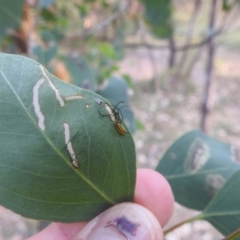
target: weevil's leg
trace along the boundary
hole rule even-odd
[[[101,110],[103,107],[105,110],[105,106],[101,106],[98,110],[99,115],[103,116],[103,117],[111,115],[112,114],[106,113],[102,113]],[[107,104],[110,108],[112,107]],[[112,110],[112,109],[111,108],[111,110]]]
[[[117,109],[120,110],[125,107],[130,107],[127,105],[125,105]]]
[[[125,101],[121,101],[117,103],[114,107],[114,108],[119,109],[116,107],[120,104],[125,103]]]
[[[79,133],[79,131],[69,140],[69,141],[73,140]]]

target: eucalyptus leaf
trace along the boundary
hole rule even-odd
[[[116,130],[114,124],[108,116],[103,117],[98,113],[99,101],[105,102],[106,100],[96,94],[61,81],[52,75],[40,64],[30,59],[15,55],[0,54],[0,167],[0,204],[26,217],[49,221],[70,222],[88,220],[95,216],[105,209],[119,202],[133,200],[136,172],[135,146],[131,134],[121,136]],[[122,123],[126,129],[126,125]]]
[[[203,210],[209,203],[217,192],[224,184],[231,175],[240,168],[240,164],[234,156],[233,148],[230,145],[208,136],[202,132],[198,131],[191,131],[180,138],[170,147],[161,160],[156,170],[164,175],[171,185],[176,201],[181,204],[187,207],[199,210]]]
[[[20,26],[21,22],[21,17],[24,1],[24,0],[11,1],[7,0],[0,0],[0,43],[5,34],[6,34],[7,30]]]
[[[35,57],[38,62],[45,66],[56,56],[57,52],[57,46],[54,42],[54,44],[50,45],[48,49],[47,50],[43,49],[40,45],[34,46],[34,48],[32,49],[34,57]]]
[[[234,8],[238,7],[237,4],[240,4],[240,0],[230,0],[232,1],[226,0],[222,0],[222,10],[224,11],[228,11],[232,10],[232,8],[236,7]]]
[[[240,170],[238,170],[226,183],[222,188],[216,195],[209,204],[204,210],[201,216],[201,218],[208,221],[215,227],[224,235],[228,235],[236,230],[240,227],[240,193],[239,189],[240,181]],[[233,239],[240,239],[240,237]]]
[[[145,20],[154,34],[158,37],[161,38],[169,38],[172,36],[173,32],[172,22],[171,17],[172,19],[172,2],[171,0],[165,1],[167,0],[141,0],[143,3],[145,7]]]
[[[77,55],[73,56],[64,58],[64,60],[65,64],[71,75],[72,84],[73,84],[79,87],[84,88],[89,90],[94,91],[95,87],[95,77],[92,70],[85,59],[80,55]]]

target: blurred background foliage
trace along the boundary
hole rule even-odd
[[[95,92],[108,99],[114,106],[120,101],[125,101],[129,108],[123,108],[123,114],[124,118],[134,136],[136,145],[138,166],[143,167],[155,168],[160,158],[166,159],[165,151],[179,136],[193,129],[201,129],[209,135],[234,146],[235,155],[239,160],[240,134],[240,100],[239,96],[240,82],[240,72],[239,68],[240,56],[240,37],[239,0],[112,0],[67,0],[0,0],[0,48],[2,52],[25,55],[41,63],[51,72],[61,79],[65,81]],[[38,222],[24,219],[0,207],[0,239],[24,239],[40,229]],[[169,234],[167,239],[214,239],[220,235],[206,223],[199,223],[188,224],[185,228],[176,230]],[[188,211],[177,205],[174,217],[170,225],[182,218],[183,212],[185,216],[193,216],[195,212]]]

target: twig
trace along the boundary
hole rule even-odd
[[[185,44],[182,46],[175,46],[173,47],[173,51],[177,52],[180,51],[187,51],[192,49],[196,49],[205,45],[206,44],[212,39],[223,33],[227,32],[225,31],[227,30],[222,27],[220,27],[220,28],[209,34],[209,35],[198,42],[186,45]],[[146,48],[147,47],[149,48],[158,50],[163,49],[169,49],[169,44],[167,45],[163,45],[151,44],[146,42],[134,43],[125,42],[123,45],[127,48],[135,48],[142,47]],[[84,34],[83,35],[75,34],[74,35],[68,36],[66,39],[66,41],[72,41],[75,39],[84,41],[88,35]],[[99,40],[111,42],[114,40],[112,38],[108,38],[105,36],[98,36],[97,39]]]
[[[201,0],[195,0],[194,7],[189,23],[185,41],[185,44],[186,46],[190,44],[191,42],[195,24],[197,19],[198,14],[201,8]],[[182,78],[189,54],[189,51],[185,51],[180,58],[177,65],[176,70],[173,77],[173,81],[176,82],[180,80]]]
[[[194,66],[196,63],[200,58],[202,53],[202,49],[200,48],[196,50],[194,54],[191,58],[191,62],[190,60],[186,65],[184,75],[183,77],[186,79],[188,79],[194,67]]]
[[[175,42],[174,38],[173,36],[169,38],[169,46],[170,54],[168,63],[168,67],[171,68],[175,65],[176,57]]]
[[[101,30],[107,26],[116,19],[124,12],[128,9],[131,4],[132,0],[127,0],[127,3],[123,6],[119,7],[117,11],[113,14],[89,30],[83,35],[86,37],[87,37]]]
[[[217,30],[209,34],[207,37],[196,43],[185,45],[177,47],[177,46],[172,49],[177,52],[178,51],[189,51],[187,50],[198,48],[203,46],[207,43],[212,39],[214,38],[223,32],[223,28],[222,27]],[[129,48],[146,47],[146,45],[151,48],[154,49],[169,49],[169,45],[157,45],[146,43],[125,43],[125,45],[124,46]]]
[[[204,93],[202,107],[202,114],[201,119],[200,126],[203,131],[207,132],[208,126],[210,108],[211,108],[210,104],[211,96],[211,92],[213,84],[213,74],[214,62],[215,48],[215,44],[213,39],[212,36],[209,40],[208,45],[208,59],[206,69],[206,80]],[[209,26],[209,32],[215,31],[214,30],[216,16],[216,12],[217,0],[212,0],[212,4],[210,13]]]
[[[157,64],[155,60],[155,58],[152,51],[152,48],[150,47],[146,44],[145,46],[147,51],[148,56],[152,66],[153,76],[153,80],[155,93],[157,90],[157,79],[158,71]],[[146,34],[145,32],[142,36],[143,42],[147,41],[146,40]]]

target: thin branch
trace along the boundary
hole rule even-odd
[[[194,29],[195,24],[199,13],[200,12],[201,4],[201,0],[195,0],[194,8],[192,14],[192,15],[190,19],[188,28],[186,36],[185,45],[189,45],[191,41]]]
[[[207,36],[207,37],[196,43],[185,45],[177,47],[174,47],[174,51],[187,51],[191,49],[195,49],[203,46],[209,42],[210,40],[223,33],[223,29],[221,26],[219,29],[213,32]],[[125,43],[125,47],[132,48],[142,47],[146,47],[146,44],[149,48],[156,49],[169,49],[169,45],[157,45],[146,43]]]
[[[201,8],[201,0],[195,0],[194,7],[189,23],[185,41],[185,46],[191,44],[193,32],[194,32],[194,27],[199,13]],[[183,52],[177,65],[176,70],[173,77],[173,81],[176,82],[182,79],[182,75],[184,74],[185,65],[186,65],[189,54],[189,51],[184,51],[186,52]]]
[[[85,33],[84,36],[87,37],[101,30],[107,26],[116,19],[124,12],[128,9],[132,2],[132,0],[127,0],[127,3],[124,5],[119,7],[116,12],[92,28]]]
[[[214,65],[215,45],[214,40],[211,38],[208,44],[208,59],[206,69],[206,78],[205,89],[203,98],[202,109],[202,114],[201,119],[200,126],[203,131],[207,132],[208,126],[209,115],[211,106],[211,92],[213,84],[213,71]],[[212,0],[212,4],[210,13],[209,26],[209,32],[215,31],[214,30],[215,22],[216,18],[216,14],[217,0]]]
[[[169,38],[169,46],[170,54],[168,64],[169,68],[171,68],[175,65],[176,57],[175,44],[175,40],[173,36]]]
[[[191,61],[189,61],[186,65],[184,74],[184,78],[187,79],[189,78],[190,74],[191,74],[195,64],[196,64],[196,63],[200,58],[202,53],[202,49],[200,47],[199,49],[195,51],[194,55],[191,57]]]
[[[201,41],[194,43],[181,46],[174,46],[172,50],[176,52],[181,51],[187,51],[192,49],[196,49],[201,47],[208,43],[210,40],[227,31],[225,28],[221,27],[220,28],[211,33],[206,37],[201,40]],[[137,43],[131,43],[125,42],[124,45],[124,47],[129,48],[135,48],[142,47],[146,48],[147,47],[150,49],[157,49],[155,50],[164,49],[169,49],[169,45],[160,45],[147,43],[143,42]],[[93,29],[95,29],[95,26],[92,30],[93,32],[88,35],[85,34],[81,35],[74,35],[76,34],[67,37],[66,40],[67,41],[72,41],[75,39],[84,41],[86,38],[88,36],[94,32]],[[104,41],[112,42],[114,40],[105,36],[98,36],[98,39]],[[102,29],[100,28],[98,28],[98,31]],[[101,25],[101,23],[98,24]]]
[[[153,73],[153,80],[155,93],[157,90],[157,78],[158,72],[157,65],[155,59],[155,58],[151,49],[152,48],[149,48],[146,44],[146,48],[150,62],[151,62]]]

